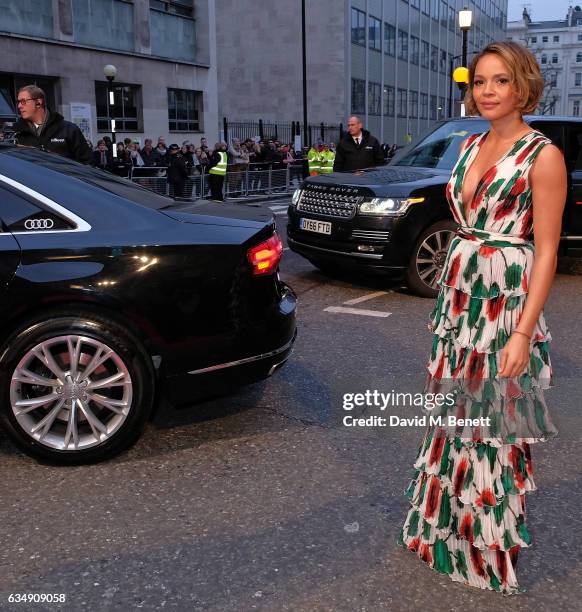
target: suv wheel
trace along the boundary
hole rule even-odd
[[[432,225],[421,234],[414,248],[407,270],[406,278],[409,288],[420,296],[433,298],[438,295],[439,287],[436,281],[439,277],[445,261],[451,241],[457,229],[457,224],[449,220],[443,220]]]
[[[105,460],[128,448],[141,434],[152,408],[154,374],[150,358],[137,340],[114,321],[91,314],[86,318],[81,315],[62,314],[40,321],[30,322],[8,340],[0,353],[0,361],[3,365],[0,380],[0,420],[17,445],[33,457],[58,463],[77,464]]]

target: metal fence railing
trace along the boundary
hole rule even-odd
[[[259,163],[249,164],[244,168],[236,165],[236,171],[228,170],[234,166],[228,166],[223,188],[224,198],[243,198],[254,195],[284,193],[293,191],[300,185],[304,177],[304,160],[298,160],[294,163],[284,164],[280,163],[272,164]],[[133,182],[158,193],[172,197],[176,196],[173,186],[167,182],[166,168],[160,167],[138,167],[130,169],[129,177]],[[196,170],[186,180],[181,198],[195,200],[208,197],[210,192],[208,174],[204,172],[198,174]]]
[[[302,134],[306,141],[305,145],[309,145],[320,140],[326,143],[338,143],[343,135],[343,124],[309,124],[307,135],[303,134],[304,127],[299,121],[285,122],[270,122],[261,120],[255,121],[231,121],[224,118],[219,128],[223,131],[224,140],[229,141],[233,138],[237,138],[243,141],[248,138],[254,139],[258,137],[262,140],[272,139],[287,143],[293,142],[296,135]]]

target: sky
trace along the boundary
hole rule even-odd
[[[523,11],[524,5],[528,7],[528,11],[533,21],[540,21],[564,19],[570,5],[574,6],[578,5],[582,6],[582,0],[570,1],[572,0],[509,0],[508,5],[508,21],[512,21],[520,19]]]

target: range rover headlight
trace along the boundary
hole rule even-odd
[[[414,198],[377,198],[367,199],[362,202],[359,207],[360,214],[368,215],[403,216],[411,205],[424,202],[425,197],[416,197]]]
[[[297,206],[298,203],[302,192],[302,189],[298,188],[293,193],[291,202],[293,206]]]

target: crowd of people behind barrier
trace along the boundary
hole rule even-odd
[[[292,144],[270,139],[257,141],[248,138],[242,142],[237,138],[232,138],[229,145],[223,142],[216,143],[213,148],[208,147],[207,138],[202,138],[198,146],[188,140],[184,141],[181,146],[176,144],[168,146],[164,137],[159,137],[156,146],[150,138],[144,140],[144,145],[140,148],[139,143],[129,138],[115,144],[106,136],[98,142],[93,154],[93,165],[121,176],[155,176],[161,174],[152,169],[162,170],[171,165],[172,150],[177,150],[177,156],[183,159],[189,175],[204,174],[213,164],[213,156],[219,151],[227,151],[229,172],[244,172],[250,166],[258,170],[268,168],[285,169],[288,164],[302,164],[304,157],[302,153],[296,153]],[[114,145],[116,149],[116,156],[112,155]]]

